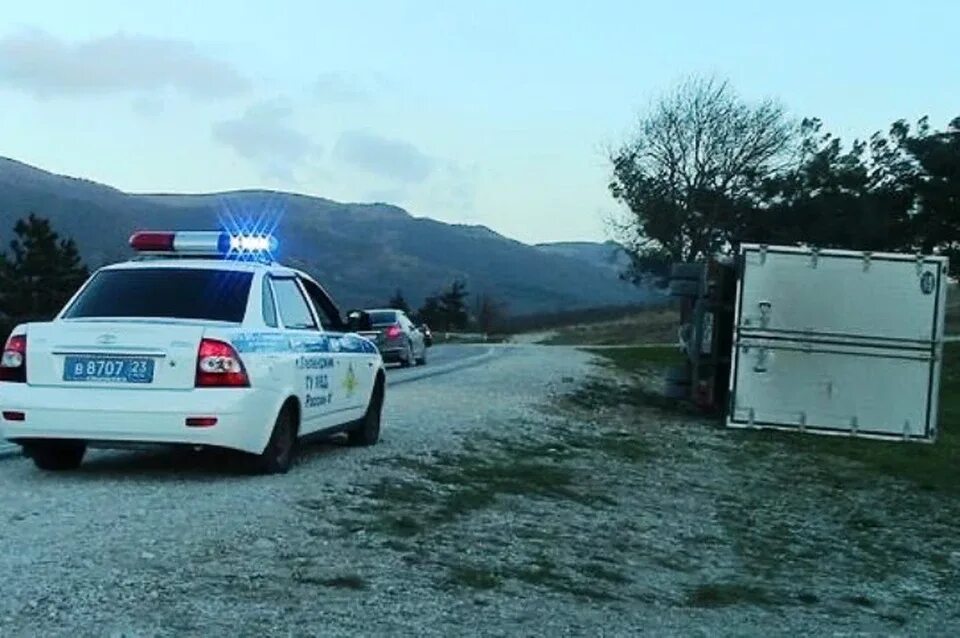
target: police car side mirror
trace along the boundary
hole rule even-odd
[[[372,321],[369,314],[360,310],[352,310],[347,315],[347,327],[348,331],[353,332],[369,331],[372,330]]]

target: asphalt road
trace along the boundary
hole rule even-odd
[[[426,365],[407,368],[402,368],[398,365],[389,365],[387,371],[388,385],[395,385],[427,378],[441,374],[447,374],[463,368],[478,365],[504,351],[502,346],[496,346],[444,344],[432,347],[428,350],[427,361]]]

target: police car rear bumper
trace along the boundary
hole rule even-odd
[[[21,387],[13,388],[11,384],[4,384],[0,405],[4,417],[0,422],[0,437],[13,442],[42,439],[71,439],[108,443],[183,444],[220,447],[258,454],[265,448],[282,401],[278,394],[247,388],[206,388],[181,391],[135,390],[119,390],[107,398],[99,391],[95,401],[90,389]],[[216,425],[202,426],[187,426],[187,418],[216,418]],[[10,412],[22,414],[23,421],[9,419]]]

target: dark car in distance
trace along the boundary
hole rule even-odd
[[[403,310],[386,308],[364,310],[370,318],[371,327],[370,331],[363,331],[358,333],[372,340],[376,344],[385,363],[398,363],[403,367],[426,364],[427,356],[426,352],[432,341],[432,334],[429,338],[429,327],[426,332],[412,322]]]

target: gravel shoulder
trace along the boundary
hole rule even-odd
[[[473,431],[496,434],[510,429],[516,419],[536,418],[530,404],[541,399],[550,386],[578,373],[586,356],[569,352],[546,356],[498,348],[496,356],[469,368],[389,388],[382,443],[370,449],[352,449],[338,442],[311,446],[289,476],[251,477],[225,470],[221,458],[161,453],[93,452],[79,472],[60,475],[39,474],[25,458],[0,460],[0,532],[4,548],[0,555],[0,636],[151,635],[354,635],[358,633],[418,633],[415,628],[439,629],[430,616],[456,619],[453,592],[438,596],[431,575],[414,575],[400,553],[368,543],[364,534],[345,531],[340,523],[347,511],[376,507],[365,496],[402,459],[415,461],[443,451],[456,450]]]
[[[569,347],[503,346],[478,365],[390,388],[381,445],[359,451],[336,443],[313,446],[289,476],[249,478],[223,470],[220,460],[155,454],[97,453],[77,474],[42,475],[20,458],[0,462],[4,498],[0,502],[0,635],[7,636],[524,635],[638,635],[951,634],[960,626],[956,571],[960,564],[956,501],[864,474],[854,463],[819,464],[792,453],[774,438],[741,437],[697,418],[653,407],[644,389],[653,381],[623,377],[587,354]]]

